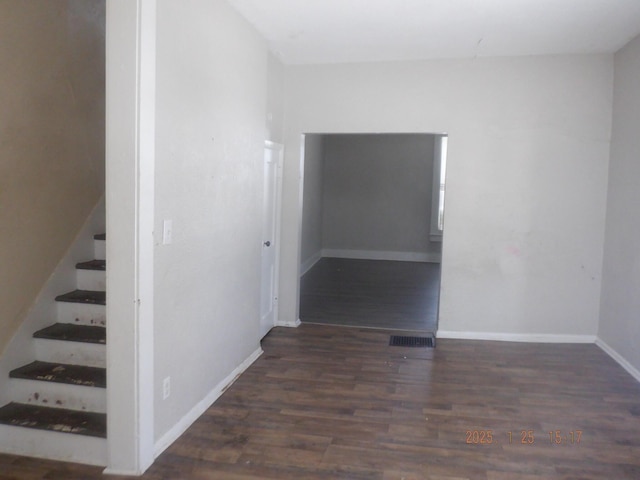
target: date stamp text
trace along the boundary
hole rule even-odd
[[[562,430],[536,431],[532,429],[523,429],[510,431],[498,432],[494,430],[488,429],[486,430],[466,430],[465,438],[466,444],[477,445],[489,445],[496,444],[519,445],[531,446],[536,444],[553,445],[578,445],[582,442],[583,431],[575,429],[573,430]]]

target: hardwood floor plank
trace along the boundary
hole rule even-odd
[[[437,349],[414,349],[388,346],[389,331],[303,324],[297,329],[276,328],[262,341],[265,352],[150,468],[143,480],[204,479],[244,480],[423,479],[517,480],[584,479],[638,480],[640,469],[640,385],[595,345],[557,345],[451,340],[439,340]],[[101,469],[4,455],[0,455],[0,480],[15,479],[83,480],[101,477]],[[579,431],[581,440],[571,442],[570,433]],[[553,443],[558,429],[561,444]],[[128,477],[108,477],[123,480]]]
[[[300,318],[302,322],[323,324],[433,332],[436,330],[440,275],[440,264],[413,262],[363,260],[332,258],[323,258],[301,278],[300,307]]]

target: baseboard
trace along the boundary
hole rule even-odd
[[[411,262],[436,263],[441,263],[441,254],[437,253],[411,252],[389,251],[364,250],[322,249],[322,257],[355,259],[374,260],[404,261]]]
[[[145,472],[132,471],[126,470],[122,470],[106,468],[107,469],[103,470],[102,474],[108,476],[140,476]]]
[[[517,342],[530,343],[567,343],[584,344],[595,343],[596,339],[596,335],[577,335],[555,334],[521,334],[488,332],[470,332],[448,331],[438,330],[436,336],[440,339],[456,339],[479,340]]]
[[[206,397],[198,403],[179,421],[155,443],[154,450],[155,459],[188,429],[235,381],[246,369],[258,359],[263,352],[261,348],[258,348],[241,364],[235,369],[224,379],[214,387]]]
[[[598,347],[599,347],[612,358],[640,383],[640,370],[637,369],[632,365],[621,355],[615,350],[600,338],[598,337],[595,342]]]
[[[106,468],[102,473],[103,475],[110,476],[123,476],[140,477],[144,474],[146,470],[122,470]]]
[[[300,278],[311,269],[322,257],[322,251],[318,251],[308,258],[301,264],[300,269]]]
[[[282,327],[295,328],[300,327],[301,323],[300,319],[296,319],[295,321],[288,321],[278,320],[275,322],[275,326]]]

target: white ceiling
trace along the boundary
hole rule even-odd
[[[300,64],[452,58],[472,58],[478,56],[507,56],[614,52],[640,33],[640,0],[226,0],[235,8],[266,38],[272,51],[288,64]]]

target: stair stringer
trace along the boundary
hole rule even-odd
[[[9,371],[34,360],[37,354],[35,340],[32,335],[37,331],[55,322],[57,317],[57,303],[54,298],[59,294],[75,289],[77,282],[76,264],[94,257],[94,246],[93,235],[98,232],[104,232],[106,223],[104,196],[96,205],[66,252],[41,290],[22,323],[0,356],[0,406],[8,403],[11,399],[12,390],[9,386]],[[45,448],[46,441],[14,441],[10,436],[0,435],[0,452],[66,461],[72,460],[79,461],[77,454],[71,451],[65,454],[65,450],[61,445],[76,445],[73,439],[64,440],[62,444],[50,449]],[[107,454],[101,451],[97,458],[89,458],[83,463],[103,465]],[[94,444],[107,446],[103,438],[101,442],[93,442],[91,452],[97,452]],[[26,437],[42,434],[42,431],[26,432]],[[43,438],[56,438],[55,434],[47,434]],[[80,438],[80,445],[84,438]],[[0,433],[7,429],[3,428]]]

